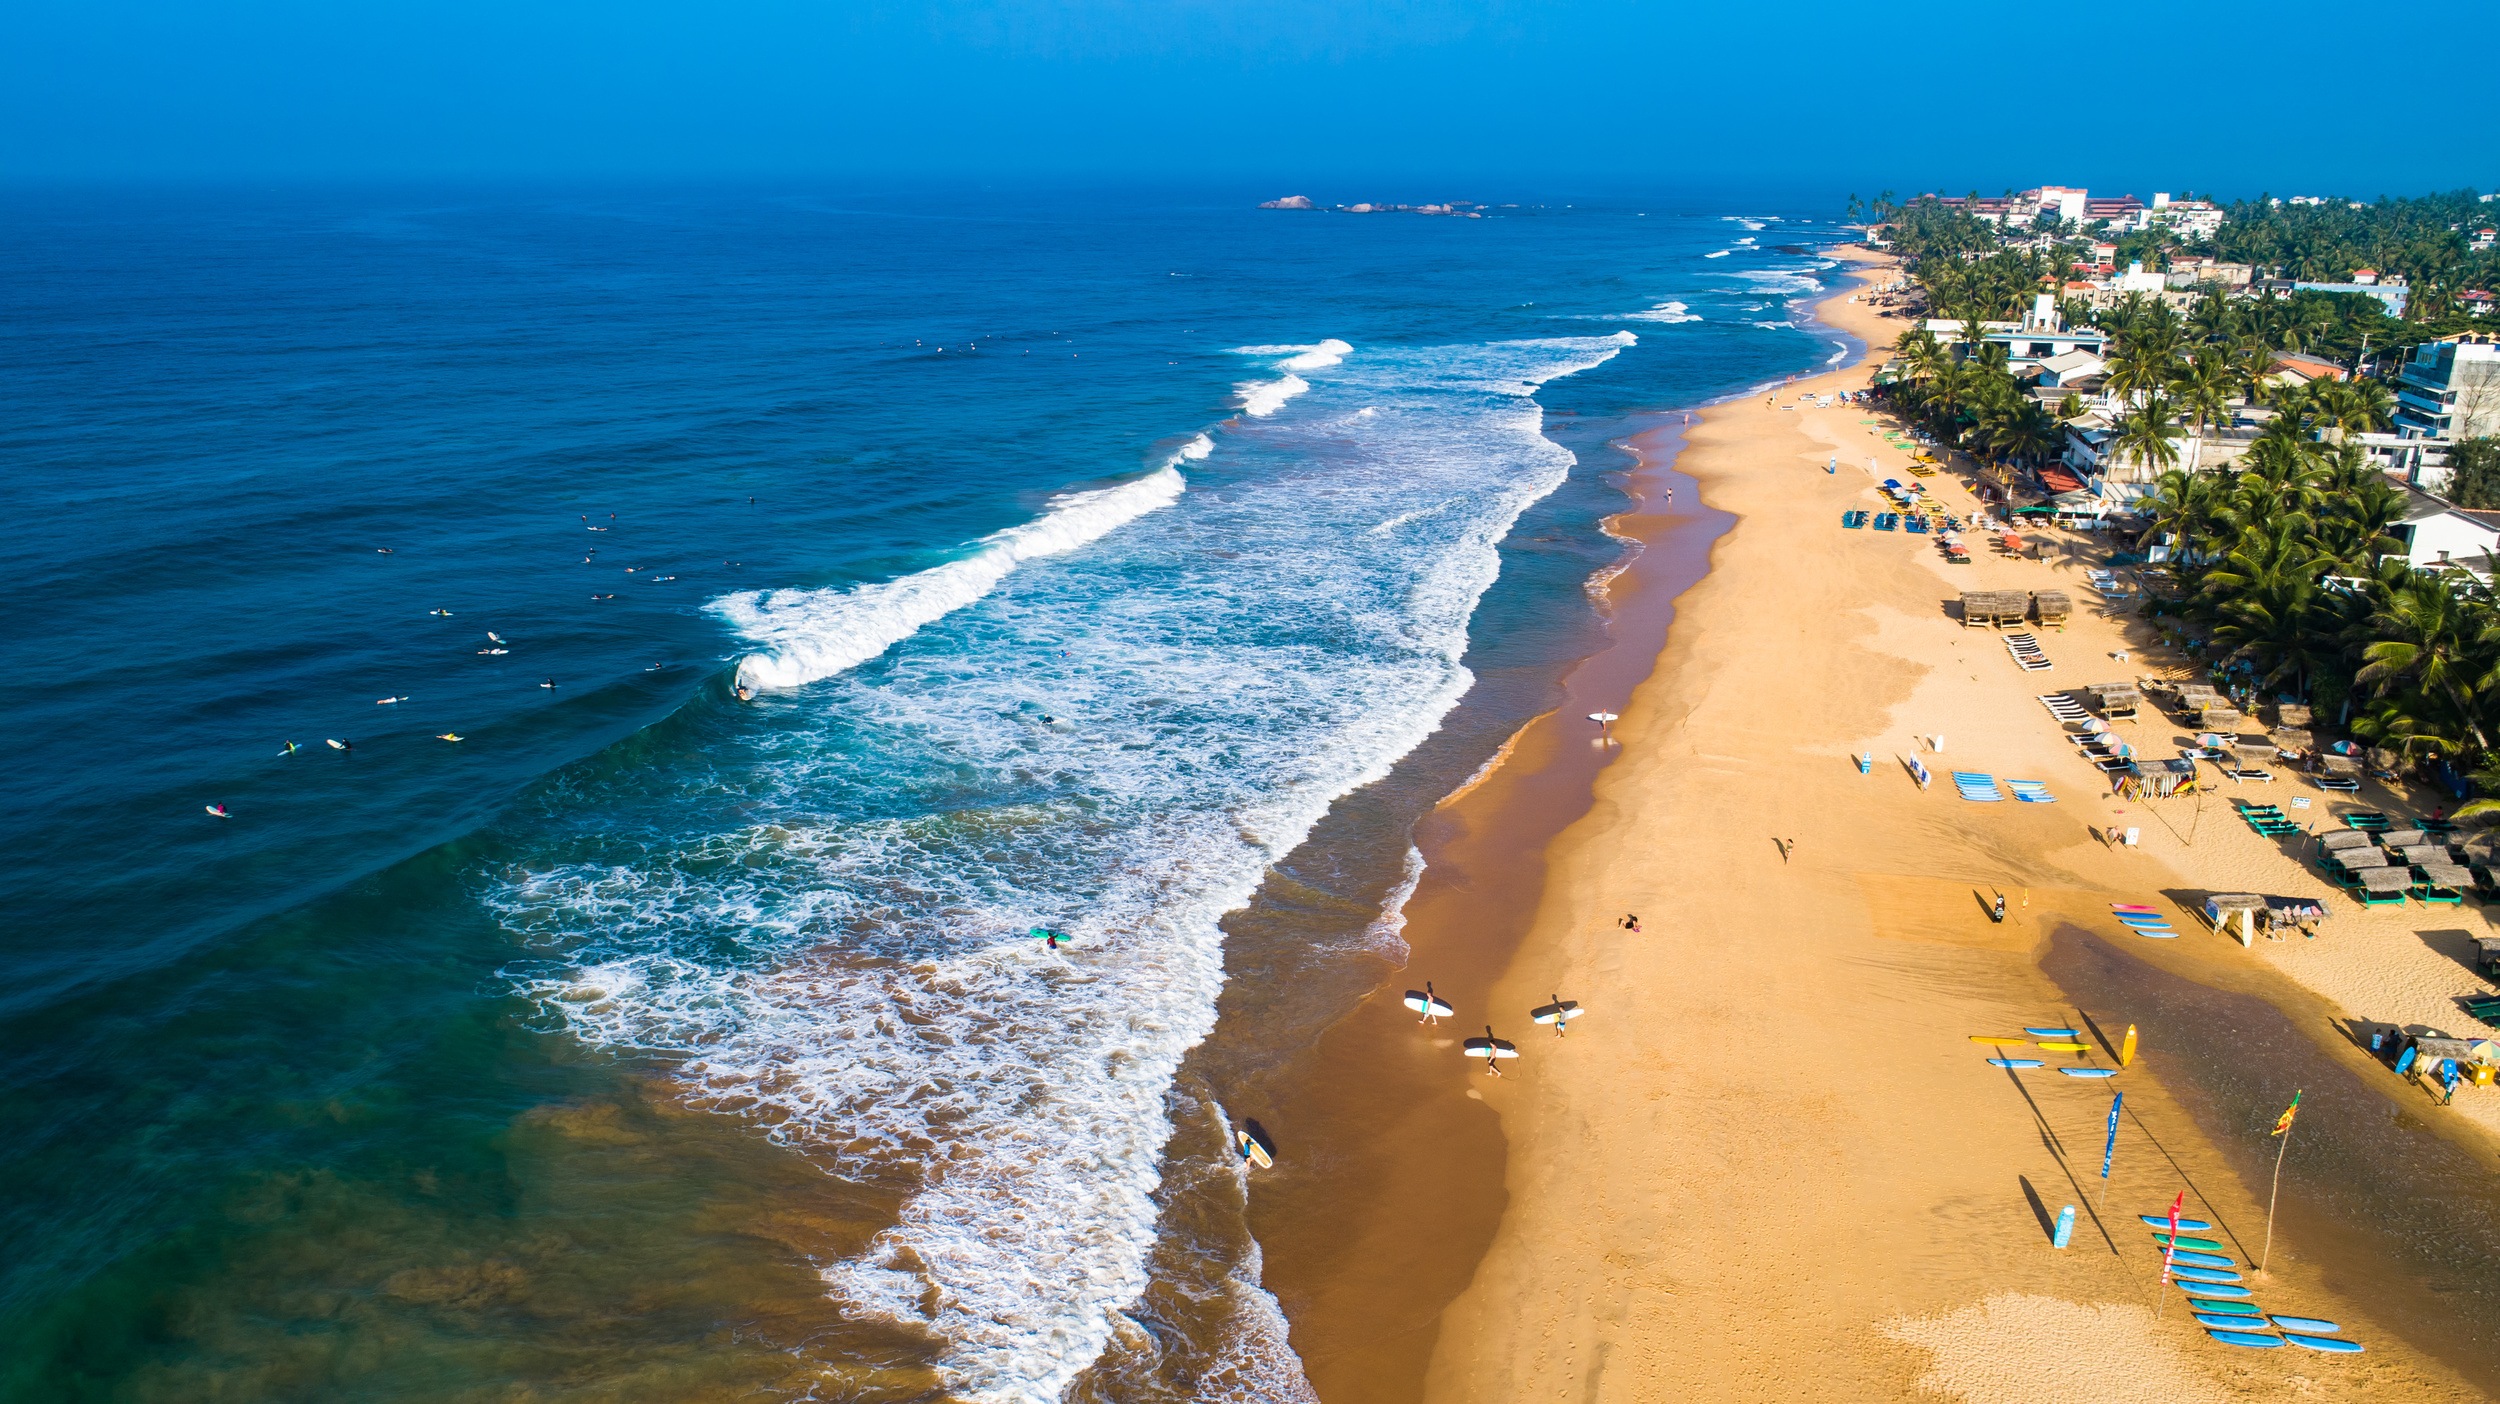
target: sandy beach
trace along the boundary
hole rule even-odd
[[[1565,704],[1522,731],[1501,765],[1418,831],[1430,867],[1408,906],[1409,968],[1327,1033],[1306,1060],[1305,1124],[1340,1128],[1257,1188],[1252,1219],[1314,1385],[1325,1400],[1707,1399],[2478,1399],[2500,1391],[2489,1282],[2500,1094],[2467,1090],[2448,1108],[2374,1064],[2349,1036],[2349,1019],[2461,1026],[2453,996],[2489,987],[2462,964],[2465,935],[2489,930],[2479,906],[2363,913],[2338,897],[2321,936],[2243,949],[2203,928],[2188,909],[2210,890],[2325,895],[2301,844],[2258,837],[2216,796],[2138,804],[2113,800],[2035,694],[2152,673],[2187,674],[2125,606],[2100,610],[2083,584],[2083,538],[2039,561],[1993,556],[1948,567],[1926,537],[1839,528],[1908,462],[1860,408],[1800,406],[1800,396],[1862,387],[1898,330],[1850,289],[1827,298],[1817,315],[1875,347],[1867,362],[1721,405],[1639,442],[1638,507],[1615,526],[1653,548],[1613,583],[1614,644],[1571,675]],[[2296,1089],[2306,1095],[2259,1305],[2339,1321],[2368,1355],[2224,1347],[2192,1323],[2140,1221],[2180,1194],[2243,1264],[2261,1256],[2275,1115]],[[1947,601],[1978,588],[2068,588],[2082,607],[2067,630],[2043,632],[2053,671],[2020,671],[1992,630],[1964,630]],[[2143,1029],[2144,1054],[2107,1082],[1994,1069],[1970,1036],[2084,1027],[2094,1065],[2129,1023]],[[2045,782],[2059,804],[1966,804],[1943,773],[1956,767]],[[1457,1042],[1488,1025],[1523,1051],[1496,1080],[1461,1059]],[[2181,939],[2146,942],[2109,919],[2113,901],[2169,910]],[[1430,978],[1458,1017],[1420,1029],[1397,997]],[[2105,1208],[2098,1168],[2112,1091],[2126,1097]],[[1555,995],[1587,1006],[1565,1039],[1527,1019]],[[2350,805],[2285,777],[2256,798],[2310,797],[2317,825]],[[2148,713],[2129,739],[2167,755],[2177,726]],[[1710,543],[1707,576],[1674,570],[1676,540]],[[1926,480],[1946,508],[1967,514],[1971,496],[1946,472]],[[2047,1228],[2064,1205],[2079,1213],[2071,1247],[2053,1249]],[[1611,751],[1582,715],[1620,708]],[[2136,826],[2140,847],[2111,849],[2098,833]],[[1938,778],[1922,791],[1902,762],[1915,754]],[[2362,803],[2424,813],[2373,787]]]

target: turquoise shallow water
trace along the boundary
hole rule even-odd
[[[1349,793],[1389,772],[1475,686],[1550,670],[1586,638],[1612,424],[1822,362],[1831,342],[1785,324],[1819,270],[1803,229],[1700,196],[1509,210],[1480,221],[1261,214],[1233,195],[1037,201],[941,194],[392,192],[13,195],[1,289],[10,407],[0,434],[21,507],[0,528],[19,624],[0,643],[0,707],[14,736],[0,1035],[18,1084],[0,1108],[2,1394],[32,1398],[994,1397],[1215,1397],[1177,1363],[1259,1328],[1255,1290],[1185,1323],[1151,1312],[1195,1115],[1168,1095],[1175,1061],[1207,1029],[1224,969],[1219,921]],[[1294,1397],[1289,1355],[1226,1380],[1240,1397]],[[1334,921],[1348,943],[1391,941],[1357,915]],[[1023,936],[1035,924],[1076,935],[1061,953]],[[1118,1388],[1085,1371],[1120,1350]]]

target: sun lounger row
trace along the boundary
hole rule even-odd
[[[2037,698],[2048,710],[2055,719],[2064,723],[2088,723],[2091,719],[2089,711],[2080,703],[2062,694],[2042,694]]]

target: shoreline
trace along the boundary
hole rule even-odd
[[[1908,753],[1908,734],[1949,717],[1956,765],[2001,746],[2012,775],[2065,763],[2044,714],[2005,702],[2024,682],[1974,632],[1968,669],[1935,617],[1959,575],[1902,549],[1916,539],[1837,530],[1873,479],[1823,461],[1874,447],[1860,409],[1764,409],[1756,398],[1863,385],[1896,323],[1855,299],[1864,271],[1815,307],[1816,321],[1866,344],[1856,361],[1704,406],[1688,436],[1636,434],[1634,480],[1694,482],[1716,521],[1705,570],[1663,597],[1637,557],[1628,626],[1565,676],[1566,704],[1522,727],[1500,761],[1416,828],[1430,866],[1407,907],[1408,966],[1328,1030],[1305,1061],[1308,1111],[1368,1131],[1315,1149],[1317,1174],[1262,1179],[1251,1213],[1293,1340],[1322,1399],[1508,1400],[1533,1393],[1668,1389],[1697,1398],[1789,1398],[1809,1378],[1822,1398],[1898,1399],[1931,1387],[1981,1400],[2054,1392],[2119,1399],[2159,1382],[2181,1398],[2232,1397],[2252,1375],[2339,1398],[2403,1388],[2425,1398],[2476,1398],[2474,1344],[2413,1315],[2421,1291],[2373,1263],[2311,1261],[2302,1241],[2336,1239],[2287,1208],[2267,1292],[2269,1309],[2339,1316],[2372,1350],[2337,1367],[2215,1347],[2179,1317],[2157,1328],[2137,1214],[2163,1208],[2176,1187],[2239,1239],[2263,1219],[2241,1139],[2216,1134],[2214,1089],[2157,1034],[2124,1088],[2128,1113],[2106,1215],[2087,1212],[2068,1251],[2047,1248],[2044,1216],[2090,1197],[2107,1088],[2064,1078],[2025,1083],[1973,1060],[1967,1034],[2043,1021],[2127,1022],[2127,1008],[2077,1008],[2043,965],[2108,944],[2106,902],[2188,889],[2147,879],[2145,856],[2084,846],[2088,782],[2054,770],[2067,807],[1966,807],[1847,762],[1856,751]],[[2238,988],[2292,1019],[2328,1060],[2340,1055],[2309,1026],[2325,998],[2252,961],[2200,983],[2242,951],[2162,952],[2161,969],[2207,989]],[[1582,768],[1568,743],[1583,684],[1631,661],[1616,760]],[[1484,1009],[1524,1053],[1498,1081],[1453,1065],[1457,1038],[1480,1032]],[[1396,996],[1430,978],[1460,1013],[1440,1030],[1417,1030]],[[1588,1009],[1568,1041],[1544,1040],[1523,1013],[1556,993]],[[2022,889],[2022,906],[1998,927],[1971,900],[1981,884]],[[1649,617],[1659,636],[1645,659],[1631,643]],[[1640,937],[1609,927],[1624,910],[1642,913]]]

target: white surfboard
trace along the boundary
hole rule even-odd
[[[1489,1061],[1497,1059],[1513,1059],[1520,1056],[1516,1046],[1510,1042],[1493,1036],[1491,1027],[1487,1025],[1487,1034],[1482,1037],[1472,1037],[1464,1040],[1464,1051],[1468,1056],[1485,1058]]]
[[[1236,1141],[1242,1155],[1260,1169],[1273,1168],[1273,1159],[1269,1149],[1245,1129],[1236,1131]]]
[[[1557,999],[1553,1002],[1530,1011],[1533,1021],[1541,1025],[1563,1023],[1581,1016],[1586,1012],[1576,1001],[1568,1001]]]
[[[1410,990],[1405,993],[1402,1001],[1408,1009],[1423,1016],[1425,1022],[1454,1015],[1454,1008],[1446,1002],[1438,998],[1429,983],[1423,991]]]

